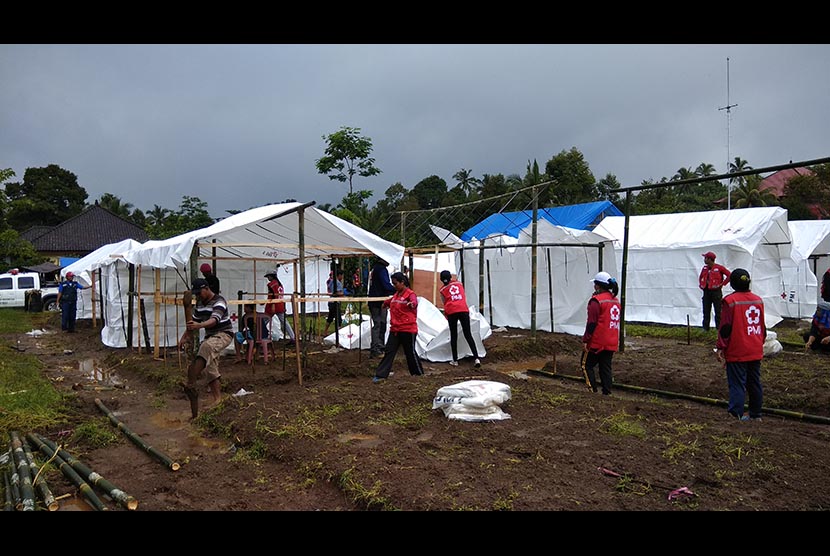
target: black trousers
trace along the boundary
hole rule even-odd
[[[453,361],[458,361],[458,351],[457,347],[458,335],[457,323],[461,323],[462,332],[470,348],[474,357],[478,358],[477,350],[475,342],[471,332],[469,312],[463,311],[447,315],[450,333],[452,356]]]
[[[604,350],[599,352],[583,351],[582,360],[583,366],[588,380],[593,391],[597,393],[598,389],[594,369],[599,364],[599,372],[602,389],[602,393],[608,396],[611,392],[612,382],[612,365],[613,351]]]
[[[719,287],[718,289],[704,289],[702,298],[703,312],[703,329],[707,332],[710,328],[710,323],[712,310],[714,307],[715,328],[719,329],[720,318],[722,306],[722,291]]]
[[[384,356],[377,368],[374,375],[380,378],[388,378],[390,372],[399,347],[402,347],[405,354],[409,371],[411,375],[424,375],[423,370],[415,349],[416,333],[402,332],[390,332],[386,344]]]

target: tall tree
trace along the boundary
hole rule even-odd
[[[671,178],[672,181],[677,181],[694,179],[698,177],[696,173],[689,168],[681,167]],[[695,187],[691,184],[682,184],[674,187],[677,193],[688,193]]]
[[[729,162],[729,173],[734,173],[754,169],[749,165],[748,161],[739,157],[735,157],[733,162]],[[746,176],[729,177],[729,185],[730,191],[736,186],[740,188],[743,186],[746,180]]]
[[[453,175],[453,179],[457,181],[457,185],[468,199],[472,192],[481,184],[481,180],[472,176],[472,171],[462,168]]]
[[[9,200],[8,222],[12,228],[21,231],[35,225],[54,226],[82,212],[88,195],[85,189],[79,185],[75,174],[56,165],[52,164],[42,168],[27,168],[22,182],[7,183],[5,190]]]
[[[746,177],[743,182],[732,194],[733,206],[736,208],[743,208],[773,206],[777,204],[775,195],[767,189],[760,189],[760,185],[762,178],[758,175],[751,175]]]
[[[553,186],[553,192],[551,200],[563,205],[568,205],[593,201],[597,201],[596,181],[582,153],[573,146],[570,151],[562,151],[546,163],[546,173],[556,182]]]
[[[329,174],[330,179],[349,183],[349,194],[353,194],[353,178],[356,174],[362,177],[368,177],[382,173],[374,164],[376,160],[370,156],[373,149],[371,138],[360,136],[361,129],[343,126],[339,131],[323,137],[327,145],[324,156],[316,161],[316,167],[319,174]]]
[[[14,230],[8,229],[0,232],[0,259],[7,268],[35,265],[45,261],[45,257],[38,254],[30,242],[20,238],[19,233]]]
[[[134,205],[128,202],[124,202],[117,196],[111,193],[107,192],[101,195],[97,202],[98,205],[125,219],[129,219],[131,215],[131,211],[134,207]]]
[[[616,175],[608,172],[605,177],[600,180],[597,184],[597,192],[600,199],[609,201],[619,206],[621,201],[619,192],[618,191],[621,185]]]
[[[412,193],[418,202],[419,208],[424,209],[436,208],[440,206],[443,199],[447,193],[447,184],[443,179],[436,175],[431,175],[421,181],[413,187]]]
[[[0,190],[0,231],[4,230],[8,227],[7,220],[7,213],[9,208],[8,199],[5,191],[5,187],[7,180],[15,176],[15,172],[10,168],[5,169],[0,169],[0,184],[4,189]]]
[[[816,174],[811,174],[796,176],[789,179],[784,188],[784,194],[780,200],[781,206],[788,209],[788,220],[806,220],[820,218],[830,218],[830,163],[811,168]]]

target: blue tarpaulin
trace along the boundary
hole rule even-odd
[[[542,209],[538,209],[538,218],[546,220],[556,225],[583,230],[592,230],[605,216],[623,216],[622,212],[610,201],[594,202]],[[518,238],[519,231],[528,225],[532,220],[532,210],[493,214],[461,234],[461,239],[468,242],[474,238],[483,238],[493,234],[503,234]]]

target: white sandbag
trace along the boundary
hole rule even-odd
[[[511,391],[508,385],[492,381],[472,380],[440,388],[437,392],[433,402],[433,409],[441,409],[448,418],[472,421],[477,420],[494,420],[509,419],[510,415],[503,412],[499,406],[511,398]]]
[[[777,340],[777,333],[768,329],[767,334],[763,347],[763,354],[765,357],[774,355],[783,351],[783,347],[781,343]]]

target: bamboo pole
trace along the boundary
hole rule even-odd
[[[52,450],[37,437],[31,433],[26,436],[37,446],[40,451],[50,458],[54,457],[54,461],[63,474],[74,484],[78,487],[83,496],[96,510],[105,511],[108,509],[94,492],[91,486],[82,479],[74,469],[53,450]]]
[[[58,455],[72,467],[88,483],[98,487],[104,491],[111,498],[124,507],[129,510],[135,510],[138,506],[138,501],[132,496],[117,487],[99,474],[93,471],[79,460],[64,450],[55,445],[52,441],[40,435],[36,435],[43,443],[53,451],[57,451]]]
[[[9,477],[10,481],[13,505],[16,510],[22,501],[19,484],[19,476],[15,467],[13,463],[9,466],[11,470]]]
[[[141,299],[140,290],[141,292],[141,275],[142,265],[138,264],[136,271],[136,279],[137,283],[136,290],[136,298],[138,302],[137,321],[137,334],[138,340],[137,351],[138,355],[142,353],[142,322]]]
[[[154,359],[159,359],[160,351],[159,345],[160,327],[161,296],[160,283],[160,269],[157,267],[154,271],[155,284],[153,302],[154,300],[154,348],[153,353]]]
[[[4,492],[5,497],[4,506],[4,511],[14,511],[14,506],[12,500],[12,492],[7,470],[4,466],[3,470]]]
[[[48,511],[54,511],[58,510],[60,506],[48,486],[45,479],[41,475],[41,470],[35,461],[28,443],[25,439],[22,439],[23,448],[30,465],[31,470],[34,472],[34,486],[37,488],[41,498]]]
[[[20,509],[23,511],[35,511],[35,498],[30,468],[17,431],[10,431],[11,447],[15,466],[18,472],[21,494],[21,505]]]
[[[112,413],[103,403],[100,399],[96,398],[95,403],[102,412],[106,414],[110,421],[130,439],[133,443],[165,465],[174,472],[180,469],[180,465],[161,452],[145,443],[140,437],[131,431],[120,421]]]
[[[302,385],[301,350],[302,349],[300,340],[301,336],[298,326],[299,326],[297,308],[297,294],[296,292],[292,294],[292,319],[294,323],[295,337],[295,346],[298,376],[298,382],[301,387]],[[305,345],[306,341],[301,343]]]

